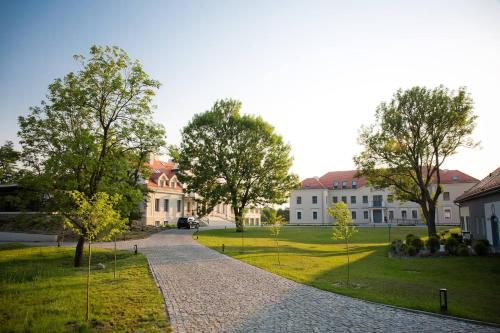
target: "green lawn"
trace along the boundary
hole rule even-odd
[[[99,262],[107,265],[105,270],[93,270],[91,276],[91,322],[85,323],[86,268],[72,268],[74,248],[42,247],[27,247],[17,244],[0,246],[0,332],[161,332],[170,331],[166,318],[162,298],[148,269],[147,261],[144,256],[122,251],[118,252],[117,271],[117,279],[113,279],[113,254],[111,250],[93,249],[93,268]]]
[[[200,232],[199,242],[220,252],[222,244],[225,244],[225,254],[290,279],[322,289],[372,301],[428,311],[439,312],[439,288],[448,288],[449,309],[448,314],[468,318],[500,323],[500,257],[451,257],[429,258],[391,258],[387,257],[388,247],[388,230],[384,228],[361,228],[352,240],[351,263],[351,281],[355,287],[346,287],[344,283],[347,274],[345,248],[342,242],[331,240],[331,227],[283,227],[281,237],[281,266],[278,265],[275,244],[268,228],[249,228],[243,233],[244,238],[232,230],[213,230]],[[425,237],[426,229],[415,227],[392,228],[391,239],[403,239],[409,233]],[[244,246],[242,253],[242,241]]]

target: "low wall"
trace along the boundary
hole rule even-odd
[[[5,232],[0,232],[0,241],[5,242],[57,242],[57,235],[34,234],[23,233]]]

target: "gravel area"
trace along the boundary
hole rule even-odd
[[[218,253],[199,244],[192,239],[192,230],[172,230],[153,235],[149,239],[119,243],[121,248],[130,248],[135,244],[139,244],[139,251],[147,256],[152,270],[164,296],[173,332],[500,332],[498,328],[478,325],[468,322],[408,311],[354,299],[321,290],[294,282]]]

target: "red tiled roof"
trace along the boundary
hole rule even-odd
[[[313,178],[309,178],[305,179],[301,182],[301,188],[304,189],[326,189],[327,187],[320,182],[320,180],[314,177]]]
[[[456,198],[455,202],[462,202],[494,192],[500,191],[500,167],[499,167],[478,183],[472,187],[460,196]]]
[[[364,186],[366,181],[366,177],[362,177],[356,178],[354,177],[357,171],[358,170],[349,170],[345,171],[337,171],[329,172],[324,175],[320,177],[320,181],[328,187],[326,188],[332,189],[335,181],[338,182],[338,188],[342,188],[342,181],[347,181],[346,188],[352,188],[352,181],[355,180],[357,181],[356,188]]]
[[[174,168],[175,170],[175,164],[171,162],[166,162],[158,160],[154,160],[153,163],[145,163],[151,170],[151,174],[147,186],[151,188],[160,188],[158,180],[163,173],[169,180],[175,175]],[[183,187],[181,183],[177,181],[176,189],[169,187],[169,182],[168,180],[165,187],[170,189],[182,191]]]
[[[346,181],[346,188],[351,189],[353,180],[357,181],[356,188],[364,187],[368,179],[364,176],[357,178],[355,176],[357,170],[348,170],[346,171],[333,171],[327,173],[318,179],[314,178],[307,178],[301,182],[301,188],[322,188],[333,189],[334,182],[338,182],[338,188],[342,189],[342,181]],[[479,180],[458,170],[441,170],[440,175],[442,184],[465,183],[477,183]]]

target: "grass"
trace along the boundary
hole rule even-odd
[[[345,250],[343,242],[331,240],[332,227],[284,227],[280,236],[281,265],[278,265],[275,243],[268,228],[248,228],[242,235],[231,230],[212,230],[200,232],[199,242],[220,252],[223,243],[225,247],[225,254],[295,281],[322,289],[354,297],[387,304],[434,312],[439,312],[439,288],[448,288],[448,314],[461,317],[492,322],[500,323],[500,257],[443,257],[421,258],[389,258],[387,254],[388,250],[388,228],[361,228],[352,240],[351,251],[351,286],[346,286],[345,281],[347,273]],[[391,230],[391,239],[403,239],[409,233],[425,237],[426,229],[415,227],[398,227]]]
[[[161,332],[170,331],[166,317],[162,298],[149,271],[146,257],[123,251],[118,252],[117,261],[117,278],[113,280],[113,251],[100,249],[92,249],[93,263],[91,277],[91,321],[85,322],[86,267],[78,268],[72,267],[74,248],[42,247],[28,247],[18,244],[2,244],[0,248],[0,332]],[[107,265],[104,270],[93,269],[98,262]]]

